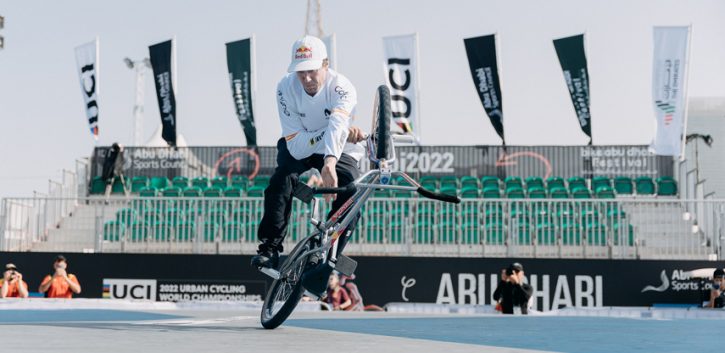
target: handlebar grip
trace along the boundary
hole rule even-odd
[[[420,186],[417,190],[419,194],[427,198],[457,204],[461,202],[460,198],[454,195],[450,195],[446,194],[433,192],[426,189]]]
[[[352,192],[356,189],[353,183],[351,183],[344,187],[337,187],[331,188],[319,187],[313,188],[314,195],[315,194],[337,194],[347,192]]]

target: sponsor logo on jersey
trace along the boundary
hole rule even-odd
[[[286,101],[281,91],[279,90],[277,91],[278,101],[279,102],[281,109],[282,107],[283,114],[284,114],[289,117],[290,115],[289,111],[288,110]]]

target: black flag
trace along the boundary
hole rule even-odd
[[[233,98],[238,119],[243,128],[248,146],[256,146],[256,129],[254,121],[251,86],[251,39],[245,39],[243,40],[226,43],[227,55],[227,63]]]
[[[589,83],[587,63],[584,47],[584,34],[553,40],[554,44],[564,75],[567,86],[570,93],[572,102],[582,131],[589,136],[591,142],[591,123],[590,106]]]
[[[474,83],[484,108],[494,128],[505,144],[502,109],[502,101],[497,62],[495,35],[489,35],[472,38],[464,39],[465,46],[471,73]]]
[[[172,81],[172,69],[171,65],[172,57],[172,39],[149,47],[150,57],[154,78],[160,114],[163,127],[162,132],[163,139],[171,146],[176,146],[176,104]]]

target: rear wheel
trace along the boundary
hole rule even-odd
[[[267,294],[262,308],[261,319],[262,326],[267,329],[274,329],[283,323],[293,311],[303,296],[304,289],[301,283],[301,278],[307,265],[307,258],[297,261],[303,254],[311,249],[311,245],[309,239],[298,244],[290,254],[280,268],[280,279],[274,280],[270,289]]]
[[[375,145],[376,159],[389,159],[393,156],[390,156],[392,142],[390,135],[390,126],[392,117],[390,92],[387,86],[382,85],[377,88],[375,97],[373,117],[373,138]]]

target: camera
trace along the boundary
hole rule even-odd
[[[505,273],[506,273],[507,276],[511,276],[515,273],[514,272],[512,268],[507,268]]]

